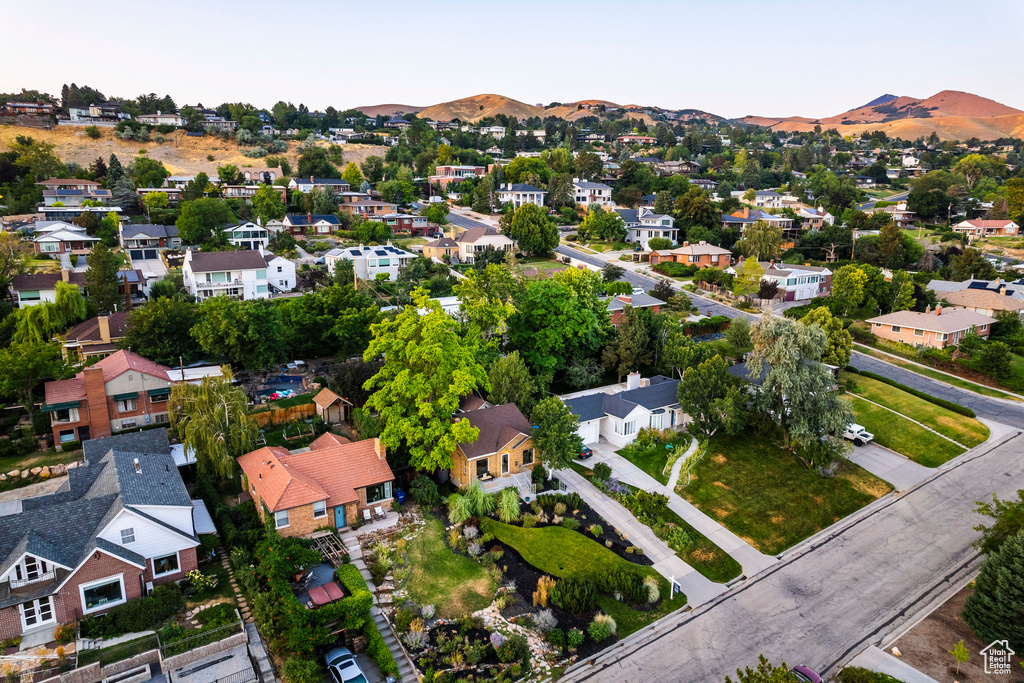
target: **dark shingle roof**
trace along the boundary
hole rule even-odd
[[[459,443],[466,456],[471,458],[496,452],[501,447],[520,436],[527,437],[532,434],[532,425],[513,402],[498,406],[494,406],[461,414],[457,417],[467,419],[472,426],[479,429],[478,438],[472,443]]]
[[[177,237],[179,233],[177,227],[170,225],[144,224],[124,224],[121,231],[123,238],[129,239],[141,234],[144,234],[151,237],[163,237],[168,238],[173,237]]]
[[[230,270],[265,269],[266,263],[258,250],[241,250],[239,251],[229,251],[202,253],[192,252],[191,268],[193,272],[205,272]]]
[[[638,405],[650,410],[668,407],[678,403],[677,390],[679,381],[659,375],[651,378],[649,386],[612,394],[600,393],[563,400],[580,421],[594,420],[609,415],[620,418],[628,416]]]
[[[321,221],[325,221],[333,225],[339,225],[341,222],[339,218],[333,214],[319,215],[297,214],[291,213],[286,215],[286,222],[290,225],[312,225]]]

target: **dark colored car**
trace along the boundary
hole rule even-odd
[[[822,679],[820,675],[808,667],[804,666],[796,666],[790,670],[802,683],[822,683]]]
[[[589,458],[593,455],[593,451],[589,447],[583,446],[580,454],[578,459],[585,459]]]

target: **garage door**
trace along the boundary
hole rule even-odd
[[[145,255],[144,258],[147,259],[157,259],[158,250],[154,249],[148,249],[143,251]]]
[[[578,432],[584,444],[591,443],[595,443],[599,441],[599,420],[594,420],[579,424]]]
[[[129,255],[132,260],[141,260],[145,258],[143,250],[130,250]]]

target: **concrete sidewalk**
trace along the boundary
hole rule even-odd
[[[849,456],[850,461],[862,467],[876,476],[892,484],[896,491],[901,492],[914,486],[935,473],[935,469],[923,466],[898,453],[872,442],[860,447],[855,446]]]
[[[938,683],[936,680],[888,653],[874,646],[869,646],[865,651],[855,657],[848,665],[862,668],[881,673],[887,674],[905,683]]]

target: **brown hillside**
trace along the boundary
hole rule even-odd
[[[100,155],[106,162],[113,153],[125,165],[131,162],[141,149],[145,149],[148,157],[161,161],[172,175],[191,175],[202,172],[215,177],[219,165],[234,164],[240,167],[264,167],[263,160],[244,157],[234,142],[208,136],[198,138],[185,136],[179,131],[177,147],[173,141],[167,143],[123,141],[113,136],[111,129],[101,129],[102,137],[97,140],[89,139],[80,126],[60,126],[48,131],[34,128],[0,125],[0,151],[8,151],[16,136],[23,135],[55,145],[55,153],[65,162],[75,162],[87,168]],[[353,161],[359,164],[369,155],[384,156],[385,148],[380,146],[347,144],[342,147],[345,163]],[[289,150],[286,154],[294,169],[296,162],[296,142],[289,142]],[[213,155],[213,161],[207,161],[207,155]]]
[[[939,116],[948,117],[958,116],[973,117],[992,117],[1021,114],[1021,110],[1016,109],[987,98],[972,94],[958,91],[946,90],[932,96],[921,102],[921,106],[929,108],[934,107],[939,108],[931,115],[935,117]]]
[[[967,140],[974,137],[983,140],[993,140],[1002,137],[1021,137],[1024,133],[1024,112],[1004,116],[976,117],[953,116],[933,118],[913,118],[901,119],[880,123],[869,123],[835,126],[844,135],[859,135],[863,132],[881,130],[892,136],[910,140],[929,135],[934,131],[942,140]],[[779,131],[805,131],[812,130],[814,124],[791,121],[782,121],[772,127]]]
[[[490,116],[501,114],[519,119],[545,115],[545,110],[541,107],[527,104],[504,96],[493,94],[483,94],[430,106],[419,112],[418,117],[441,121],[448,121],[456,118],[463,121],[472,122]]]
[[[384,116],[390,116],[411,113],[418,113],[425,108],[421,106],[417,106],[400,104],[383,104],[379,105],[375,105],[355,107],[356,110],[361,112],[367,116],[374,117],[379,115]]]

